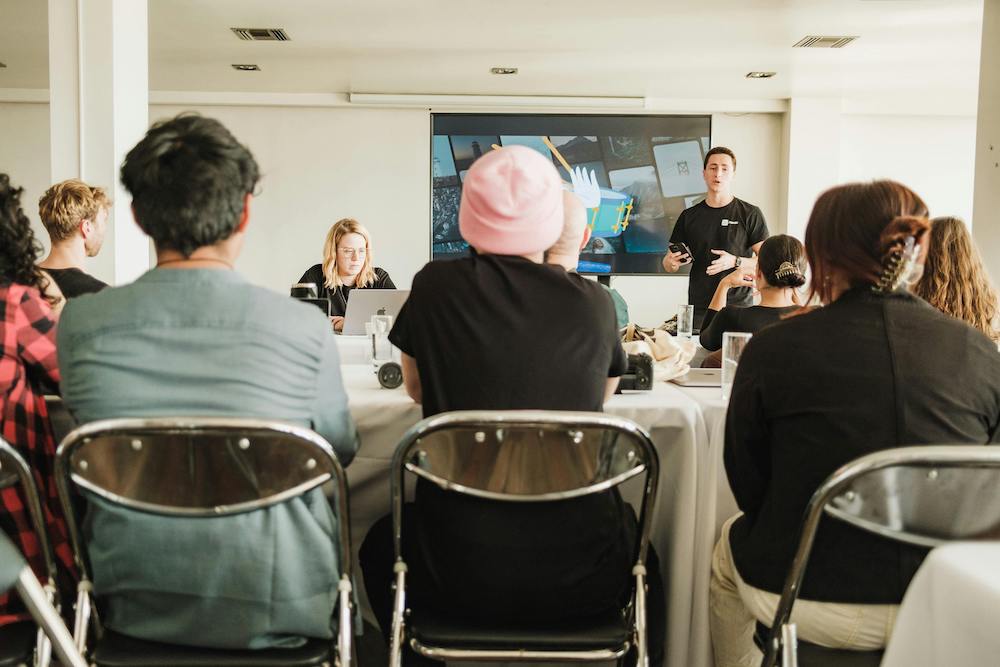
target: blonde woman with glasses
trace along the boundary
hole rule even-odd
[[[373,265],[370,236],[365,227],[352,218],[345,218],[336,222],[330,229],[325,239],[322,263],[314,265],[305,272],[298,283],[316,283],[320,297],[329,299],[331,320],[336,331],[342,331],[349,296],[352,289],[396,289],[386,270]]]

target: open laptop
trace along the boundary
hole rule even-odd
[[[691,368],[687,373],[672,379],[670,381],[681,386],[698,387],[721,387],[721,368]]]
[[[355,289],[350,291],[342,334],[347,335],[365,335],[365,325],[373,315],[391,315],[395,321],[403,304],[408,298],[409,290],[363,289]]]

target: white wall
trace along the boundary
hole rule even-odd
[[[979,107],[978,111],[975,198],[973,234],[994,281],[1000,279],[1000,189],[1000,0],[988,0],[984,5]]]
[[[887,178],[901,182],[919,194],[927,204],[932,216],[956,215],[969,222],[972,216],[975,160],[976,118],[957,116],[916,116],[844,115],[841,120],[841,137],[840,174],[842,182]]]
[[[21,198],[22,207],[32,223],[36,237],[47,251],[49,239],[39,220],[37,202],[50,184],[49,125],[48,104],[0,103],[0,127],[5,128],[5,135],[0,144],[0,172],[9,175],[13,184],[26,189]]]
[[[252,151],[262,170],[259,196],[253,201],[247,243],[236,267],[253,282],[285,293],[309,266],[322,261],[322,244],[330,225],[342,217],[355,217],[372,232],[375,263],[388,271],[398,287],[408,287],[415,272],[430,258],[429,214],[429,121],[426,111],[323,108],[205,107],[192,109],[220,120]],[[191,109],[154,105],[150,109],[151,122]]]

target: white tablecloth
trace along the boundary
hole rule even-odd
[[[337,335],[335,338],[337,345],[341,364],[352,365],[359,365],[367,362],[366,356],[366,345],[368,341],[367,337],[362,335]]]
[[[711,550],[716,532],[717,483],[721,457],[721,423],[725,408],[718,388],[684,389],[669,383],[657,383],[653,391],[617,395],[606,405],[606,412],[631,419],[648,430],[661,457],[660,497],[654,519],[653,545],[659,555],[664,575],[668,605],[667,664],[671,667],[707,667],[711,661],[708,627],[708,583]],[[369,366],[343,366],[343,375],[351,410],[362,439],[359,453],[347,471],[351,489],[352,534],[356,550],[373,522],[390,511],[388,470],[395,447],[406,430],[421,418],[421,408],[408,398],[402,388],[391,390],[381,388]]]
[[[937,548],[929,555],[913,580],[903,600],[893,633],[882,663],[882,667],[981,667],[1000,664],[1000,542],[987,543],[958,543]]]

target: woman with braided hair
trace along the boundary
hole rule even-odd
[[[988,444],[1000,440],[1000,357],[994,343],[974,328],[942,313],[909,291],[927,252],[930,226],[926,205],[913,191],[891,180],[838,186],[819,196],[808,222],[804,241],[812,272],[812,291],[822,305],[756,333],[741,356],[726,417],[724,460],[729,482],[742,513],[725,524],[713,555],[710,614],[716,666],[753,665],[761,661],[752,639],[755,622],[770,623],[798,542],[800,523],[811,495],[830,474],[850,461],[874,451],[923,443]],[[821,523],[792,618],[801,640],[829,647],[870,651],[886,646],[901,598],[927,550],[903,545],[834,521]]]
[[[6,174],[0,174],[0,337],[3,341],[0,359],[0,436],[23,456],[31,468],[41,496],[49,536],[57,557],[57,563],[70,572],[74,567],[59,506],[54,474],[55,443],[41,389],[42,382],[57,386],[60,380],[55,347],[56,319],[51,306],[62,298],[44,296],[50,281],[35,265],[40,249],[20,204],[23,189],[14,187]],[[0,492],[0,526],[19,547],[37,575],[45,581],[44,558],[38,547],[38,540],[25,509],[27,505],[19,490],[7,487]],[[7,594],[0,594],[0,626],[28,618],[27,614],[15,608]]]

